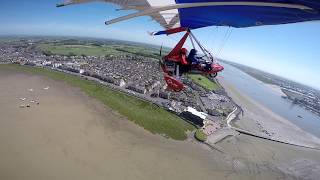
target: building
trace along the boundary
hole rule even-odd
[[[128,89],[141,94],[144,94],[148,91],[143,87],[142,87],[135,85],[130,85],[125,89]]]
[[[113,77],[106,76],[102,76],[102,79],[100,80],[102,80],[109,83],[114,84],[115,83],[115,79],[111,78]]]
[[[63,63],[53,63],[53,68],[58,68],[63,65],[61,64]]]
[[[220,111],[222,110],[212,109],[206,109],[206,111],[207,111],[209,115],[216,116],[220,116],[224,113]]]
[[[164,99],[168,99],[169,97],[169,93],[164,91],[160,91],[159,93],[159,97]]]
[[[196,125],[200,127],[203,127],[204,125],[204,121],[207,117],[209,115],[203,112],[198,111],[195,109],[191,107],[187,107],[180,115],[185,118],[189,121]]]
[[[123,87],[127,84],[126,83],[123,79],[119,79],[115,80],[114,84],[118,86]]]

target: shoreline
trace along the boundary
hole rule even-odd
[[[244,130],[245,131],[250,130],[250,132],[259,136],[262,136],[273,139],[277,141],[281,141],[299,145],[303,146],[307,146],[315,148],[320,148],[320,139],[309,133],[303,130],[288,120],[276,114],[266,107],[265,107],[251,98],[237,90],[232,85],[227,82],[222,78],[218,78],[218,83],[222,86],[226,93],[234,102],[239,108],[240,112],[236,116],[236,121],[231,124]]]
[[[303,130],[299,127],[288,120],[276,114],[266,107],[262,105],[238,90],[236,90],[234,86],[222,78],[221,77],[217,79],[228,95],[234,102],[236,104],[241,107],[243,113],[238,115],[238,119],[232,123],[245,130],[249,130],[250,132],[280,141],[288,142],[289,143],[318,148],[320,147],[320,139],[310,133]]]
[[[221,156],[212,156],[212,151],[205,150],[194,143],[164,138],[160,135],[156,135],[137,125],[101,102],[87,94],[77,87],[72,86],[62,81],[41,75],[15,71],[0,70],[0,82],[4,86],[0,86],[0,117],[0,155],[1,159],[0,166],[0,179],[80,179],[189,179],[206,179],[213,174],[220,179],[230,173],[234,172],[231,165]],[[20,103],[31,103],[29,108],[19,108]],[[40,101],[39,105],[29,102],[34,99]],[[253,177],[248,172],[246,176]],[[18,99],[24,96],[24,100]]]
[[[281,177],[287,179],[295,177],[318,177],[318,152],[312,150],[300,149],[284,146],[280,144],[241,135],[228,138],[218,143],[218,146],[223,148],[224,153],[209,148],[192,141],[177,141],[153,134],[135,124],[95,99],[89,96],[80,89],[42,75],[32,75],[28,73],[14,73],[14,77],[7,80],[5,76],[1,76],[6,85],[0,87],[4,101],[0,101],[4,118],[1,122],[3,133],[1,146],[3,159],[0,164],[5,172],[5,179],[27,179],[42,179],[47,178],[40,172],[46,172],[53,177],[57,174],[63,179],[104,179],[108,177],[114,179],[169,179],[212,179],[212,176],[219,179],[225,178],[232,179],[276,179]],[[32,93],[39,98],[41,106],[22,109],[16,106],[21,102],[17,97],[33,97]],[[303,153],[302,166],[300,163],[299,153]],[[50,86],[50,90],[43,90],[45,86]],[[74,171],[63,171],[70,168]],[[27,90],[33,88],[33,93]]]
[[[154,134],[159,134],[164,137],[171,138],[175,140],[183,140],[187,139],[189,131],[193,131],[194,126],[182,119],[178,116],[151,102],[146,99],[128,94],[121,91],[118,91],[96,79],[87,77],[87,79],[83,79],[79,74],[67,73],[63,71],[57,71],[53,69],[49,69],[40,67],[32,67],[17,65],[10,65],[8,66],[0,66],[0,68],[8,69],[31,74],[40,75],[64,82],[74,87],[80,88],[83,91],[90,96],[98,100],[104,104],[125,117],[139,126]],[[149,119],[149,114],[155,114]]]
[[[275,93],[281,96],[287,96],[285,93],[284,94],[281,87],[277,85],[269,84],[262,82],[267,88],[269,88]]]

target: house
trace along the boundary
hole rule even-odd
[[[114,84],[118,86],[123,87],[127,84],[126,83],[123,79],[119,79],[115,80]]]
[[[216,116],[221,116],[223,112],[220,111],[216,109],[206,109],[209,115]]]
[[[137,85],[130,85],[127,87],[125,88],[141,94],[145,94],[147,91],[145,88]]]
[[[102,79],[100,80],[102,80],[109,83],[114,84],[115,83],[115,79],[111,78],[113,77],[106,76],[102,76]]]
[[[159,97],[164,99],[168,99],[169,97],[169,93],[164,91],[160,91],[159,93]]]

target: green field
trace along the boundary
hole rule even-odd
[[[75,56],[73,55],[82,56],[82,55],[89,56],[102,56],[111,55],[115,56],[122,55],[135,55],[144,57],[155,58],[159,58],[159,50],[154,48],[149,48],[141,46],[136,45],[118,44],[98,44],[100,45],[90,43],[76,44],[51,43],[42,44],[38,45],[38,48],[46,54],[51,55],[58,55]]]
[[[49,54],[62,55],[75,55],[79,56],[83,55],[90,56],[97,56],[114,55],[118,53],[119,52],[111,48],[105,47],[94,46],[88,45],[90,46],[84,45],[62,45],[46,44],[42,44],[39,46],[41,50]]]
[[[216,82],[212,81],[206,77],[201,75],[189,74],[188,75],[188,76],[192,81],[206,89],[210,90],[212,90],[210,91],[215,90],[219,88],[219,86]]]
[[[14,41],[18,40],[16,39],[18,38],[13,37],[9,37],[3,36],[4,37],[0,36],[0,43],[6,43]]]
[[[40,68],[29,67],[16,65],[0,65],[0,69],[3,68],[32,73],[43,75],[56,80],[61,80],[71,85],[79,88],[90,96],[96,98],[107,106],[118,112],[130,120],[144,128],[149,131],[155,134],[160,134],[173,139],[178,140],[183,140],[187,138],[186,132],[194,130],[194,127],[177,116],[169,112],[164,109],[145,101],[132,97],[120,92],[112,90],[95,82],[82,79],[77,76],[70,75],[63,73]]]

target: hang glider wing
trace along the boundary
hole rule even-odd
[[[117,5],[118,5],[122,8],[118,10],[136,10],[139,12],[143,12],[153,8],[154,7],[159,7],[164,5],[175,4],[175,0],[152,0],[154,1],[146,0],[67,0],[63,3],[56,6],[58,7],[66,6],[68,5],[85,3],[90,2],[102,2],[111,3]],[[160,11],[156,11],[146,14],[149,16],[163,27],[166,29],[172,29],[170,28],[180,27],[178,15],[178,10],[176,9],[170,9],[172,10]],[[105,24],[110,24],[108,20]]]
[[[238,0],[159,0],[99,0],[104,2],[111,3],[121,6],[123,10],[137,10],[137,12],[105,22],[107,25],[142,16],[149,16],[156,21],[166,29],[186,29],[184,28],[195,29],[210,26],[227,26],[239,28],[256,26],[284,24],[320,20],[320,0],[252,0],[250,1]],[[57,6],[60,6],[89,2],[95,1],[93,0],[68,0],[63,4]]]

